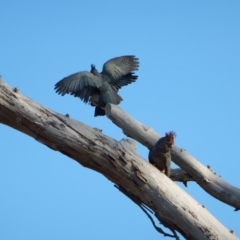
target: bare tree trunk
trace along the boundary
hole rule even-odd
[[[179,232],[187,239],[239,239],[231,233],[203,207],[171,180],[137,154],[133,140],[128,140],[117,141],[105,135],[99,131],[77,121],[64,116],[42,106],[21,94],[16,89],[12,89],[8,86],[0,78],[0,122],[18,130],[32,137],[43,144],[70,157],[86,167],[94,170],[102,174],[117,185],[120,191],[129,197],[140,206],[146,206],[153,211],[158,219],[173,232],[173,236],[177,239],[175,231]],[[176,147],[173,150],[174,161],[200,184],[208,186],[214,183],[213,188],[216,184],[216,180],[208,173],[209,169],[203,169],[200,163],[196,162],[192,162],[192,158],[184,151]],[[151,147],[159,137],[156,133],[155,137],[151,137],[151,142],[148,138],[143,137],[140,142],[145,142],[148,147]],[[109,109],[116,108],[109,105],[107,109],[109,116],[114,116],[113,111],[109,114]],[[135,130],[131,130],[130,136],[134,138]],[[193,176],[197,171],[197,177]],[[179,163],[177,159],[180,155]],[[180,160],[184,162],[180,164]],[[234,198],[238,198],[237,194]]]

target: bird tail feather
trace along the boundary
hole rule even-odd
[[[95,110],[94,117],[100,116],[104,116],[105,114],[105,110],[103,110],[103,109],[99,107],[95,107]]]

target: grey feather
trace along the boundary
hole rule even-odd
[[[129,84],[137,80],[138,76],[134,75],[133,71],[138,70],[139,65],[138,58],[132,55],[127,56],[117,57],[109,60],[103,65],[103,69],[101,73],[98,72],[94,65],[91,65],[91,72],[85,71],[76,73],[64,78],[55,84],[55,92],[63,96],[66,94],[70,94],[81,99],[85,103],[91,102],[91,105],[95,105],[91,101],[91,96],[95,95],[99,95],[99,100],[96,107],[95,112],[95,116],[100,116],[105,115],[105,111],[103,109],[107,103],[118,104],[123,100],[117,92],[120,88]]]

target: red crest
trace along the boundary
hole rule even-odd
[[[174,143],[174,137],[176,137],[176,133],[172,131],[170,132],[169,132],[165,134],[165,138],[167,139],[167,142],[170,148]]]

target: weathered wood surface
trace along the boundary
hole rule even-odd
[[[66,155],[75,160],[85,167],[90,168],[102,174],[111,181],[137,197],[140,201],[154,211],[157,217],[166,226],[178,231],[187,239],[239,239],[233,234],[232,234],[204,208],[170,179],[163,174],[137,154],[132,140],[127,140],[117,141],[90,127],[82,123],[64,116],[44,107],[19,93],[15,92],[0,79],[0,122],[18,130],[30,136],[54,150],[58,151]],[[155,143],[153,137],[151,144]]]
[[[171,151],[172,161],[176,163],[179,167],[187,173],[185,176],[187,180],[188,174],[195,181],[207,192],[214,197],[223,202],[240,210],[240,189],[229,184],[220,177],[214,173],[211,169],[203,165],[192,156],[185,150],[174,145]],[[151,148],[157,141],[160,137],[153,129],[145,126],[141,123],[137,121],[130,116],[116,105],[108,104],[105,109],[107,115],[112,121],[115,124],[123,130],[124,134],[134,139],[142,144],[148,148]],[[184,180],[184,176],[180,175],[183,177],[182,181]]]

